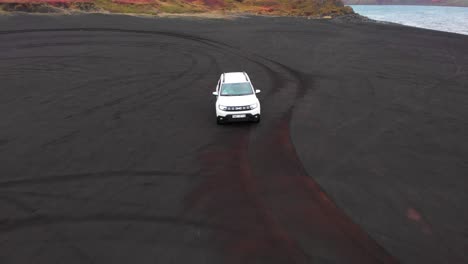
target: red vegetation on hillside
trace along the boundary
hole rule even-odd
[[[223,0],[203,0],[203,2],[206,6],[211,7],[221,6],[225,6],[225,4]]]
[[[149,4],[156,3],[156,1],[154,0],[112,0],[112,2],[120,4]]]
[[[77,2],[84,3],[90,3],[95,1],[93,0],[0,0],[0,3],[8,4],[12,3],[21,4],[48,4],[53,5],[57,4],[70,3],[79,3]]]
[[[302,16],[337,16],[345,14],[353,13],[352,9],[344,6],[341,0],[291,0],[287,1],[283,0],[214,0],[104,0],[100,1],[92,0],[0,0],[0,8],[7,11],[40,12],[39,10],[47,11],[47,6],[56,7],[64,9],[78,9],[84,11],[89,11],[106,10],[111,12],[124,13],[183,13],[208,12],[220,10],[230,12],[241,12],[257,14],[285,15]]]

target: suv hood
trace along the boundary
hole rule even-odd
[[[242,96],[219,96],[218,99],[218,104],[225,106],[244,106],[253,104],[258,103],[258,98],[254,95],[246,95]]]

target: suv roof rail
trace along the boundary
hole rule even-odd
[[[222,73],[222,78],[221,83],[224,83],[225,79],[225,73]]]
[[[243,73],[246,79],[246,81],[249,81],[249,79],[245,71]]]

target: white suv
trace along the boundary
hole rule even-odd
[[[261,92],[259,90],[255,90],[248,75],[244,72],[232,72],[221,74],[220,78],[216,87],[216,91],[212,95],[217,96],[216,105],[216,109],[217,123],[219,124],[230,121],[249,121],[260,122],[260,104],[256,94]]]

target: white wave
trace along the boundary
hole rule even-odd
[[[351,6],[357,13],[375,20],[391,22],[416,27],[436,30],[456,33],[468,35],[468,7],[455,7],[433,6],[410,6],[380,5],[353,5]]]

